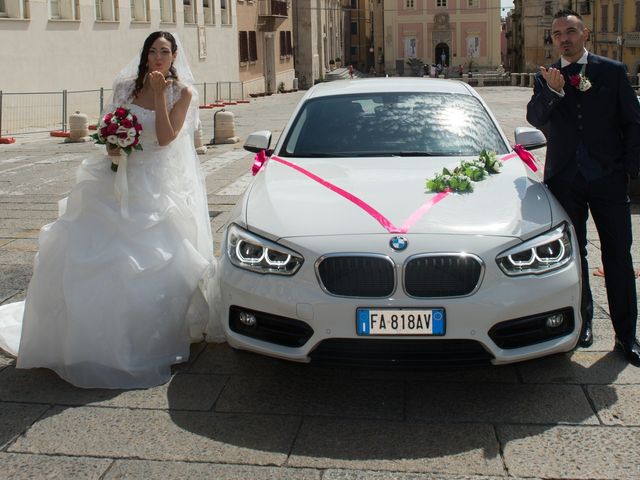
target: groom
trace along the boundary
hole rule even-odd
[[[640,165],[640,104],[626,76],[626,68],[622,63],[588,53],[584,46],[589,34],[579,14],[569,10],[561,10],[554,17],[552,24],[552,41],[561,54],[560,60],[548,68],[541,67],[536,76],[533,95],[527,107],[527,120],[546,134],[548,143],[544,175],[545,182],[567,212],[574,225],[580,250],[582,269],[582,327],[579,346],[588,347],[593,343],[592,325],[593,307],[586,256],[586,224],[590,211],[599,234],[610,313],[616,336],[615,345],[632,365],[640,366],[640,346],[636,338],[637,309],[634,271],[630,251],[632,241],[630,207],[627,192],[629,177],[637,178]]]

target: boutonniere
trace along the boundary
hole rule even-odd
[[[592,85],[590,81],[585,74],[586,64],[583,64],[580,73],[570,76],[569,79],[571,85],[579,90],[579,91],[584,92],[590,89]]]

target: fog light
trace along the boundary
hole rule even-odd
[[[557,328],[561,326],[564,322],[564,315],[562,314],[555,314],[548,317],[547,316],[546,322],[546,326],[549,328]]]
[[[240,312],[239,317],[239,321],[246,326],[251,327],[255,326],[257,322],[255,315],[251,313],[245,312]]]

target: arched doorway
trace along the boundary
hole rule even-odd
[[[434,55],[434,63],[440,64],[444,67],[450,66],[450,52],[448,44],[444,43],[440,43],[436,45]]]

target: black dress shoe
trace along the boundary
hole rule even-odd
[[[640,367],[640,343],[634,338],[630,341],[623,341],[616,337],[615,342],[615,348],[616,348],[622,351],[629,363],[635,366]]]
[[[592,329],[591,322],[589,322],[584,324],[579,337],[578,346],[583,347],[581,348],[586,348],[590,347],[593,343],[593,334]]]

